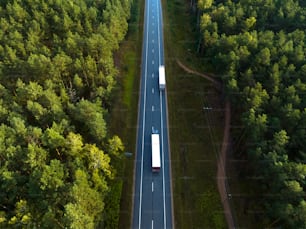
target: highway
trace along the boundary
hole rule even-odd
[[[159,229],[166,228],[173,228],[172,215],[171,179],[170,168],[168,134],[167,123],[166,90],[159,91],[158,74],[158,67],[164,64],[164,59],[162,25],[162,17],[161,4],[160,0],[146,0],[145,2],[143,43],[142,54],[141,79],[139,105],[137,138],[136,143],[135,173],[132,228],[142,229],[153,228]],[[160,135],[161,168],[159,172],[153,174],[151,166],[151,135],[153,130],[157,130]],[[167,66],[165,66],[166,70],[167,73]]]

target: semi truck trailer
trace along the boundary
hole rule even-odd
[[[166,85],[165,74],[165,69],[164,65],[160,65],[162,66],[159,66],[159,86],[160,90],[164,90]]]
[[[155,172],[159,172],[160,170],[161,165],[160,154],[160,139],[159,134],[155,133],[152,133],[151,137],[152,153],[152,171]]]

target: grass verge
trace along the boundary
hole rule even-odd
[[[197,76],[191,75],[185,72],[177,65],[176,60],[177,59],[197,71],[207,71],[208,67],[201,64],[201,60],[195,54],[197,44],[195,28],[196,22],[195,18],[190,14],[189,1],[179,0],[163,0],[164,36],[167,83],[170,142],[171,146],[171,155],[174,211],[175,227],[181,229],[188,228],[227,228],[222,207],[222,201],[218,192],[216,180],[217,164],[217,158],[221,148],[223,133],[224,113],[222,104],[219,93],[214,89],[213,85],[206,80]],[[203,107],[211,107],[213,109],[203,110]]]
[[[140,74],[142,38],[143,24],[143,14],[144,2],[138,0],[134,0],[131,10],[131,16],[128,33],[125,40],[121,44],[119,49],[115,56],[116,62],[120,72],[118,80],[118,85],[115,91],[113,107],[111,113],[110,130],[111,134],[116,134],[121,138],[125,147],[125,151],[129,156],[125,157],[123,162],[119,166],[118,171],[119,175],[119,179],[122,183],[120,207],[119,223],[118,227],[123,229],[130,228],[131,224],[133,183],[134,167],[134,159],[136,151],[135,147],[137,126],[138,105]]]

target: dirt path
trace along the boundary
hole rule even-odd
[[[225,113],[225,118],[223,138],[221,151],[219,155],[217,174],[217,183],[218,189],[220,194],[225,216],[227,221],[228,226],[230,229],[235,228],[234,221],[232,215],[231,208],[230,210],[229,200],[231,196],[227,191],[226,184],[227,180],[226,171],[226,158],[227,160],[226,154],[228,150],[229,144],[230,131],[231,113],[231,103],[227,100],[224,107]],[[200,76],[208,80],[213,83],[217,90],[221,91],[222,87],[221,83],[215,80],[211,75],[200,73],[189,68],[183,64],[177,59],[177,64],[187,72],[193,74]]]
[[[231,111],[231,106],[229,101],[226,101],[225,106],[225,118],[224,131],[222,145],[221,152],[219,156],[217,175],[217,179],[218,189],[220,194],[225,215],[229,228],[235,228],[234,220],[233,219],[231,209],[229,203],[229,199],[231,198],[231,194],[227,192],[226,184],[227,180],[226,171],[226,159],[227,161],[226,153],[228,152],[229,142],[230,133]]]
[[[187,72],[192,74],[200,76],[204,78],[213,83],[215,87],[219,90],[223,89],[222,88],[221,83],[214,79],[212,75],[206,74],[201,73],[193,70],[189,68],[183,64],[178,60],[176,60],[178,65],[182,68]]]

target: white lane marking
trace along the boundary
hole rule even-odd
[[[152,53],[154,53],[154,49],[152,49]]]
[[[153,229],[154,225],[154,220],[152,218],[152,229]]]
[[[152,88],[152,92],[154,95],[154,88]]]
[[[142,206],[142,200],[143,182],[143,172],[144,154],[144,133],[145,127],[144,129],[145,123],[146,97],[146,83],[147,75],[148,49],[148,42],[149,32],[148,30],[149,26],[149,22],[148,18],[149,16],[148,14],[147,21],[147,25],[146,50],[145,69],[145,77],[144,96],[144,105],[143,116],[142,129],[143,127],[142,136],[142,149],[141,154],[142,152],[141,159],[141,172],[140,179],[141,177],[140,183],[139,206],[139,210],[138,215],[139,213],[138,220],[138,228],[141,229],[141,224]],[[147,11],[148,13],[149,15],[149,11]]]
[[[155,107],[154,109],[154,105],[152,105],[152,111],[154,111]]]
[[[152,41],[153,44],[155,42],[153,38]]]
[[[152,78],[154,78],[154,73],[152,73]]]
[[[161,118],[161,144],[162,160],[162,164],[163,182],[163,209],[164,225],[164,229],[166,229],[167,221],[166,216],[166,212],[165,193],[165,165],[164,157],[163,132],[163,118],[162,95],[162,91],[160,91],[160,106],[161,112],[160,110]],[[160,25],[159,27],[160,22],[159,18],[161,17],[162,19],[162,13],[160,8],[160,4],[157,4],[157,24],[158,40],[159,62],[159,66],[161,65],[161,61],[160,44]]]
[[[152,64],[154,64],[154,60],[152,60]]]
[[[160,47],[161,49],[160,44],[160,29],[159,22],[160,24],[159,19],[161,14],[160,12],[161,10],[159,8],[159,4],[157,4],[157,16],[158,14],[157,21],[157,27],[158,43],[159,59],[159,67],[161,64],[161,60]]]
[[[154,192],[154,182],[152,180],[152,192]]]
[[[164,160],[164,153],[163,136],[163,118],[162,99],[162,91],[160,91],[160,98],[161,118],[161,144],[162,160],[162,165],[163,181],[163,199],[164,221],[164,228],[166,229],[166,212],[165,195],[165,180],[164,169],[165,165]]]

